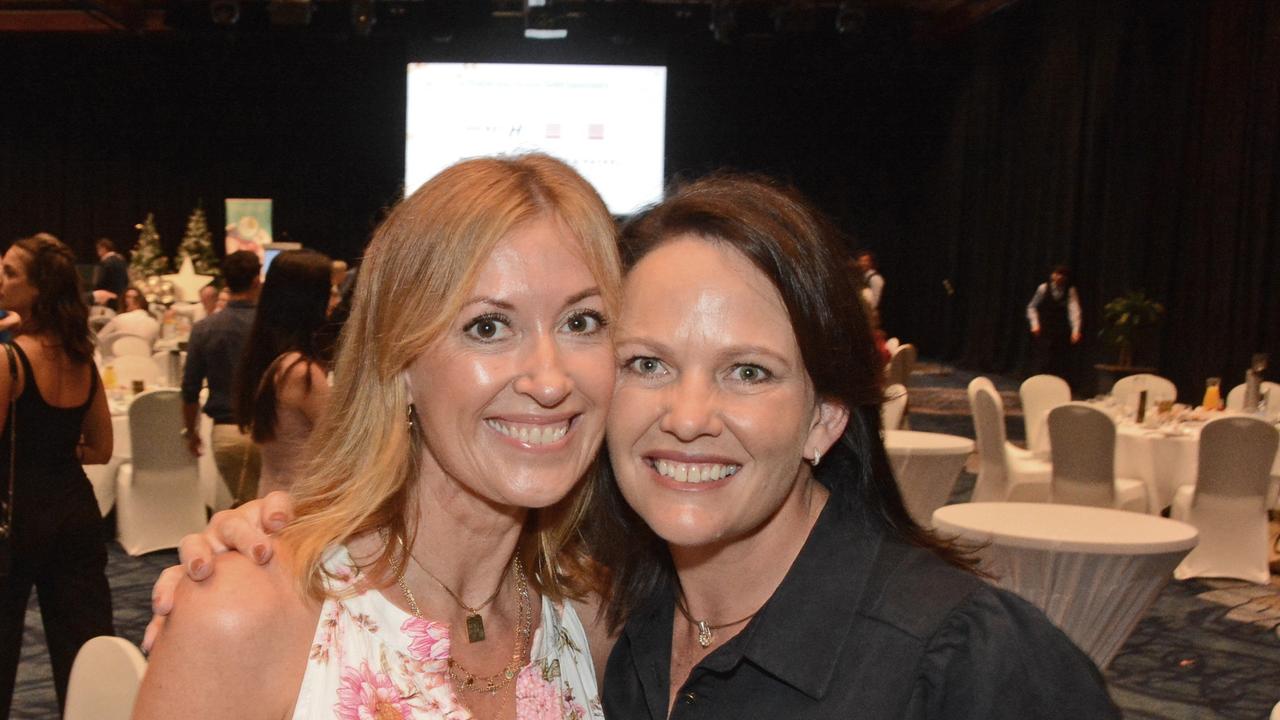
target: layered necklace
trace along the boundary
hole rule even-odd
[[[487,676],[477,676],[450,657],[448,661],[448,672],[454,687],[461,692],[487,692],[492,696],[505,687],[515,678],[524,664],[530,645],[532,622],[532,605],[530,600],[527,580],[521,560],[516,554],[512,560],[512,573],[515,578],[515,587],[519,599],[516,637],[511,659],[507,666],[498,672]],[[471,638],[472,617],[479,619],[478,611],[493,601],[498,592],[474,609],[463,604],[456,594],[435,577],[406,549],[405,554],[410,556],[420,568],[447,591],[454,601],[470,613],[467,619],[469,640],[473,642],[484,639],[482,620],[479,624],[480,633],[478,638]],[[391,566],[399,586],[413,614],[423,620],[420,609],[404,578],[404,573],[398,562],[391,560]],[[396,537],[403,550],[404,546],[402,539]]]

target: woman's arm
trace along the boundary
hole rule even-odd
[[[134,719],[167,718],[259,718],[275,720],[289,715],[305,670],[319,609],[296,594],[289,564],[282,558],[264,567],[234,552],[218,557],[218,573],[204,583],[185,581],[178,588],[179,599],[163,637],[154,645],[133,712]]]
[[[95,381],[94,397],[82,423],[82,440],[78,448],[80,464],[103,464],[109,461],[113,452],[113,431],[108,403],[102,383]],[[90,365],[90,372],[96,372],[96,368]]]

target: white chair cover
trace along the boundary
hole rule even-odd
[[[1280,383],[1265,381],[1261,383],[1261,391],[1267,399],[1266,412],[1266,417],[1274,420],[1280,418]],[[1242,411],[1243,407],[1246,385],[1242,383],[1233,388],[1229,393],[1226,400],[1226,408],[1229,410]]]
[[[1023,414],[1027,448],[1040,456],[1047,456],[1050,449],[1050,440],[1046,428],[1047,413],[1054,408],[1071,401],[1071,392],[1068,383],[1060,377],[1047,374],[1041,374],[1030,377],[1021,384],[1019,391]]]
[[[119,542],[127,553],[134,556],[160,549],[176,547],[182,535],[201,531],[206,524],[205,504],[201,491],[196,458],[191,455],[179,431],[182,426],[181,398],[178,390],[157,390],[139,394],[130,405],[129,415],[132,444],[131,463],[122,466],[119,473],[116,503]]]
[[[134,380],[142,380],[149,387],[153,387],[159,384],[160,372],[155,362],[149,355],[144,357],[134,356],[125,356],[117,357],[109,363],[114,369],[118,386],[128,388]]]
[[[1113,420],[1100,410],[1083,403],[1069,403],[1050,410],[1047,421],[1051,441],[1052,475],[1050,502],[1148,512],[1147,486],[1140,480],[1114,477],[1116,430]]]
[[[148,664],[139,649],[125,639],[109,636],[98,636],[85,643],[77,654],[71,670],[67,693],[64,720],[129,720],[140,684]]]
[[[970,502],[1002,501],[1043,502],[1048,499],[1051,468],[1047,462],[1034,458],[1029,451],[1018,448],[1007,442],[1003,402],[993,383],[989,379],[980,376],[969,382],[968,393],[974,420],[976,445],[979,456],[979,472]]]
[[[159,384],[166,387],[178,387],[181,383],[183,368],[185,361],[185,352],[162,350],[153,353],[152,358],[159,371]]]
[[[884,399],[881,407],[882,417],[882,426],[884,430],[896,430],[901,428],[908,401],[908,395],[906,387],[900,384],[888,385],[884,390]]]
[[[1175,495],[1170,516],[1195,526],[1200,531],[1200,543],[1175,570],[1176,579],[1204,576],[1236,578],[1262,584],[1269,582],[1267,496],[1270,470],[1280,442],[1280,432],[1266,421],[1249,416],[1231,416],[1212,420],[1201,430],[1197,480],[1196,486],[1183,486]]]
[[[1147,373],[1140,373],[1122,378],[1116,382],[1111,391],[1112,397],[1123,407],[1129,407],[1130,398],[1136,398],[1139,392],[1145,390],[1148,394],[1149,407],[1162,400],[1176,401],[1177,391],[1173,382],[1163,377]],[[1131,401],[1137,403],[1135,399]]]
[[[142,337],[124,333],[118,333],[104,339],[102,344],[109,349],[106,354],[113,357],[131,356],[144,357],[152,357],[152,343]]]
[[[909,379],[917,359],[917,351],[914,345],[910,343],[900,345],[893,353],[886,369],[885,385],[900,384],[904,386],[909,386]]]

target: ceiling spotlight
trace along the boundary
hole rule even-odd
[[[835,19],[835,30],[841,35],[854,35],[859,33],[866,24],[867,16],[866,4],[861,0],[844,0],[837,8]]]
[[[210,18],[213,24],[222,27],[229,27],[234,25],[239,21],[241,13],[241,6],[239,0],[211,0],[209,8],[210,12]]]
[[[377,22],[375,0],[352,0],[351,7],[351,25],[356,34],[362,36],[368,36]]]

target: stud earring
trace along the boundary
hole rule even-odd
[[[821,459],[821,452],[816,446],[814,449],[814,454],[812,460],[810,461],[812,466],[816,468],[819,464]]]
[[[416,410],[413,403],[408,403],[406,409],[406,422],[408,430],[412,434],[416,427]]]

